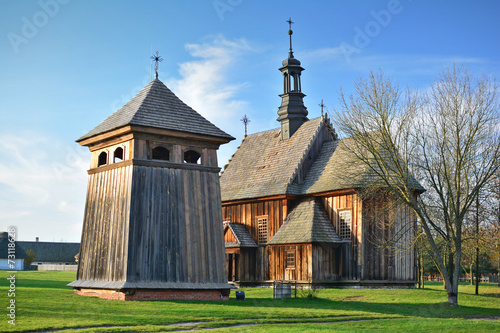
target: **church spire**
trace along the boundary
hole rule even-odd
[[[289,28],[288,32],[290,43],[289,54],[289,58],[293,58],[292,40],[292,36],[293,32],[291,28],[291,26],[294,22],[290,19],[292,18],[290,16],[289,20],[285,21],[289,23]]]
[[[156,50],[156,55],[152,55],[151,58],[155,63],[155,79],[159,79],[158,78],[159,62],[162,62],[163,60],[159,54],[158,50],[157,52]]]
[[[289,139],[302,124],[309,119],[307,118],[308,112],[303,102],[303,98],[306,95],[301,92],[301,83],[300,79],[301,73],[304,69],[298,59],[294,58],[292,48],[292,33],[291,26],[294,22],[290,18],[285,22],[289,22],[289,28],[290,48],[288,58],[282,62],[282,67],[278,69],[283,73],[283,94],[280,95],[282,102],[279,108],[278,113],[279,116],[277,120],[281,123],[281,139],[284,140]]]

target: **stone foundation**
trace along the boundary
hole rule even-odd
[[[76,294],[84,296],[98,297],[103,299],[107,299],[125,301],[137,301],[160,300],[192,300],[215,301],[225,301],[229,300],[230,290],[198,290],[176,289],[123,289],[119,290],[105,289],[73,288]]]

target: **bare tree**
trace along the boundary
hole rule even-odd
[[[410,206],[415,213],[427,238],[433,259],[443,277],[448,294],[448,301],[453,305],[457,305],[458,286],[462,248],[462,228],[466,217],[481,189],[485,187],[500,166],[500,132],[498,90],[496,82],[484,77],[473,77],[465,67],[455,67],[443,71],[427,92],[419,93],[400,89],[397,83],[380,73],[371,72],[367,78],[357,80],[352,94],[340,93],[341,107],[335,117],[340,131],[354,141],[348,148],[370,171],[378,180],[379,187],[391,193],[402,202]],[[424,194],[418,195],[416,179],[428,190]],[[437,245],[444,241],[446,257]]]

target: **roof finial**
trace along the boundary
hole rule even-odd
[[[247,136],[247,125],[250,121],[251,122],[249,118],[248,118],[246,114],[245,114],[243,118],[240,120],[244,123],[245,129],[245,139]]]
[[[291,26],[294,22],[291,19],[291,17],[289,17],[289,20],[285,21],[289,23],[289,28],[288,32],[290,40],[289,58],[293,58],[292,43],[292,36],[293,32],[291,28]]]
[[[155,61],[155,79],[158,79],[158,76],[159,62],[161,62],[163,61],[163,57],[162,59],[160,55],[159,57],[159,53],[160,52],[156,51],[156,56],[151,56],[151,59]]]
[[[323,100],[322,98],[320,105],[319,103],[319,105],[321,108],[321,115],[322,117],[324,113],[323,109],[325,105],[324,106]]]

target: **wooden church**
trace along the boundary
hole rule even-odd
[[[413,286],[417,279],[417,266],[416,253],[413,247],[415,216],[409,208],[398,204],[385,195],[366,197],[361,195],[365,189],[380,186],[365,166],[360,164],[347,147],[352,143],[349,138],[339,140],[327,116],[309,120],[301,85],[301,63],[293,55],[290,30],[290,49],[288,57],[282,62],[283,88],[282,101],[278,111],[279,128],[246,136],[224,170],[220,178],[228,280],[241,285],[265,284],[277,280],[289,280],[326,286],[331,285],[373,286],[378,285]],[[384,248],[379,240],[391,240],[394,246]],[[421,185],[415,180],[415,195],[424,191]]]
[[[235,139],[211,123],[179,99],[159,80],[156,71],[156,78],[125,105],[88,133],[77,140],[80,145],[88,147],[92,153],[78,269],[76,280],[69,284],[79,294],[110,299],[129,300],[194,299],[203,300],[227,300],[232,286],[228,284],[225,269],[219,174],[216,152],[219,146]]]

